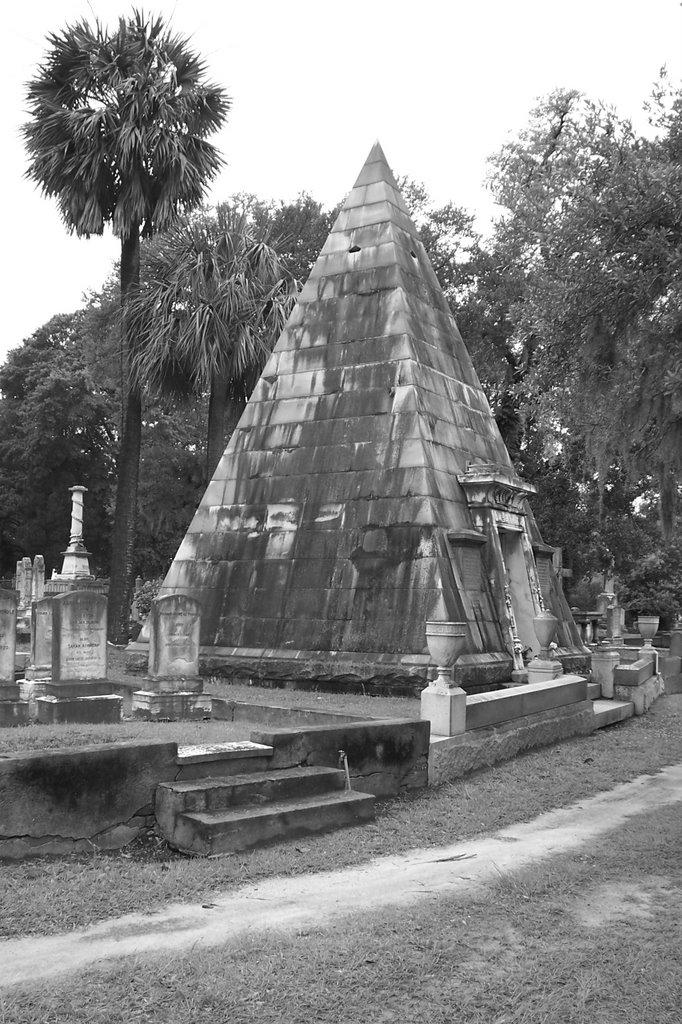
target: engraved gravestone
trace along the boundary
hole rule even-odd
[[[52,630],[52,683],[105,680],[107,673],[107,600],[105,596],[88,591],[72,591],[52,598],[53,613]]]
[[[34,601],[40,600],[44,596],[45,574],[45,565],[44,556],[40,555],[36,555],[33,562],[32,575],[32,596]]]
[[[133,693],[132,712],[135,717],[160,720],[198,719],[205,717],[205,701],[202,694],[203,681],[199,674],[199,660],[201,605],[195,599],[182,595],[172,594],[152,601],[149,617],[149,666],[143,689]]]
[[[199,673],[200,620],[201,606],[195,599],[182,595],[174,595],[162,596],[151,603],[150,622],[149,676],[167,679],[184,679],[197,677]]]
[[[33,602],[31,616],[31,664],[27,675],[32,676],[50,674],[52,658],[52,615],[53,597],[43,597]]]
[[[31,559],[27,556],[22,559],[21,583],[20,592],[20,605],[26,609],[30,606],[32,595],[32,577],[33,569]]]
[[[0,687],[7,686],[15,686],[15,663],[16,641],[17,611],[19,599],[19,592],[12,590],[0,590]]]

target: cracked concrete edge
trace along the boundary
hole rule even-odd
[[[49,855],[63,855],[120,849],[134,840],[143,831],[154,826],[155,816],[145,807],[125,821],[114,824],[91,836],[33,835],[0,836],[0,860],[20,860],[25,858]]]

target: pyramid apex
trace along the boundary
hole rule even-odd
[[[371,184],[382,181],[386,182],[397,189],[397,183],[378,138],[370,150],[354,186],[355,187]]]

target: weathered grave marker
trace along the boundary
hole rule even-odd
[[[107,599],[102,595],[85,591],[73,591],[53,598],[52,655],[52,677],[54,683],[106,680],[107,667],[106,627],[107,623]]]
[[[148,674],[145,678],[145,689],[133,693],[133,713],[139,717],[177,719],[204,717],[203,683],[199,673],[199,657],[201,606],[198,601],[185,595],[171,594],[153,601],[149,617],[150,642]]]
[[[111,687],[107,680],[107,648],[106,644],[107,602],[105,595],[77,590],[58,595],[52,599],[52,676],[47,688],[47,695],[37,699],[39,721],[44,722],[67,721],[94,722],[119,721],[121,712],[122,697],[110,693]]]
[[[30,657],[29,664],[25,667],[24,677],[19,684],[21,698],[28,702],[30,719],[36,719],[38,715],[37,697],[46,696],[48,685],[51,679],[52,645],[52,597],[42,597],[32,603],[31,614]]]
[[[26,673],[27,678],[35,678],[47,677],[51,675],[52,654],[52,597],[42,597],[33,603],[32,608],[31,639],[31,661]]]
[[[7,726],[23,724],[28,720],[28,706],[26,702],[19,699],[19,687],[15,680],[16,631],[19,593],[14,590],[0,590],[0,725]]]

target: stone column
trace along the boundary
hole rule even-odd
[[[69,489],[72,496],[72,503],[70,537],[69,545],[66,551],[62,552],[64,559],[61,572],[57,578],[64,579],[78,579],[91,578],[89,559],[89,553],[86,549],[83,539],[83,496],[88,489],[80,485],[75,485]]]

